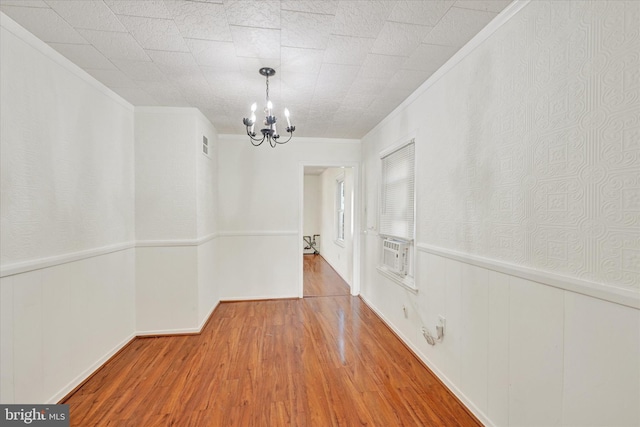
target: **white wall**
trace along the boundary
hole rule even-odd
[[[1,161],[0,304],[0,403],[57,402],[137,334],[199,331],[219,300],[217,281],[217,132],[197,109],[139,109],[135,114],[133,107],[0,12]],[[212,154],[210,158],[200,154],[202,135],[208,136]]]
[[[351,200],[353,200],[353,168],[328,168],[321,174],[322,210],[321,218],[323,239],[321,243],[321,253],[323,257],[342,278],[351,286],[353,274],[353,252],[352,211]],[[336,238],[336,185],[338,178],[344,179],[345,187],[345,234],[343,242],[338,242]]]
[[[209,144],[209,157],[203,155],[201,144],[196,151],[197,181],[197,216],[198,256],[197,262],[198,268],[198,323],[200,329],[212,311],[217,305],[220,299],[219,294],[217,274],[217,244],[218,218],[217,214],[218,192],[218,136],[217,131],[209,121],[199,112],[196,116],[196,140],[201,143],[203,135],[207,137]]]
[[[302,255],[299,247],[303,237],[298,229],[301,221],[303,182],[302,165],[306,162],[330,164],[338,162],[360,162],[360,145],[359,141],[303,138],[295,138],[287,144],[272,148],[268,146],[253,147],[245,136],[219,135],[219,224],[220,230],[219,247],[220,298],[226,299],[275,298],[300,296]]]
[[[321,200],[320,175],[304,175],[304,204],[303,208],[304,212],[303,227],[303,235],[312,237],[315,235],[319,235],[321,232]],[[308,250],[307,253],[313,253],[313,250]],[[319,251],[319,246],[317,248]]]
[[[134,280],[134,114],[131,106],[4,15],[0,13],[0,161],[1,203],[0,244],[2,277],[0,283],[0,403],[56,402],[133,337],[135,330]]]
[[[196,108],[145,107],[136,109],[136,232],[138,243],[136,262],[136,291],[137,331],[142,334],[189,332],[198,331],[208,315],[219,301],[216,280],[216,250],[217,148],[217,132]],[[212,157],[205,157],[201,152],[203,134],[208,138]]]
[[[639,109],[637,75],[640,41],[635,22],[640,12],[639,2],[530,2],[453,67],[428,82],[363,139],[366,229],[362,295],[478,416],[487,425],[640,425],[640,312],[640,277],[636,263],[640,229],[636,197],[640,167],[637,143]],[[379,246],[376,216],[380,161],[378,152],[409,135],[415,135],[417,166],[417,295],[384,278],[376,270]],[[434,329],[438,314],[447,317],[444,343],[429,347],[421,334],[422,325]],[[402,305],[409,307],[408,320],[403,317]]]

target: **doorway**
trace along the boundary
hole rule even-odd
[[[300,228],[301,240],[300,297],[339,295],[357,295],[359,291],[359,259],[357,252],[359,245],[359,237],[356,210],[358,179],[357,164],[347,164],[321,165],[301,164],[301,205],[302,211]]]

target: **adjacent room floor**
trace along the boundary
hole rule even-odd
[[[474,426],[478,424],[459,403],[411,353],[360,299],[349,295],[347,284],[319,256],[305,259],[305,280],[310,282],[309,294],[318,296],[299,299],[220,303],[200,335],[136,339],[68,399],[72,426],[286,426]]]

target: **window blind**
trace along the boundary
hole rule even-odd
[[[380,234],[409,241],[414,240],[414,192],[415,170],[415,145],[413,139],[410,143],[383,157],[382,162]]]

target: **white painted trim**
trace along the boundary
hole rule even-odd
[[[136,334],[137,337],[141,337],[161,335],[169,335],[192,334],[196,334],[201,331],[196,327],[193,328],[189,328],[169,329],[161,330],[163,329],[155,330],[137,331]]]
[[[397,142],[379,152],[380,160],[395,152],[411,144],[415,144],[415,136],[418,132],[414,130],[409,134],[405,137],[400,138]]]
[[[149,113],[153,114],[164,113],[175,115],[183,114],[184,115],[200,115],[202,119],[204,117],[208,121],[205,116],[201,113],[199,109],[194,107],[182,107],[160,106],[135,106],[134,109],[136,113]]]
[[[201,321],[199,326],[198,329],[200,333],[201,333],[205,325],[212,315],[215,310],[219,305],[220,303],[220,302],[219,298],[209,311],[204,317]]]
[[[95,248],[61,255],[37,259],[28,261],[5,265],[0,268],[0,277],[4,277],[18,274],[40,269],[51,267],[84,259],[103,255],[124,250],[131,249],[136,246],[135,242],[125,242],[112,245]]]
[[[4,28],[24,42],[50,59],[87,83],[100,92],[113,100],[130,111],[134,111],[134,106],[78,66],[31,33],[19,24],[2,12],[0,12],[0,26]]]
[[[218,235],[220,237],[250,237],[273,236],[297,236],[299,231],[295,230],[281,230],[283,231],[275,230],[266,230],[262,231],[256,230],[254,231],[229,231],[219,232]]]
[[[188,246],[198,246],[218,237],[218,233],[213,233],[197,239],[173,240],[136,241],[122,243],[65,254],[6,265],[0,267],[0,277],[5,277],[72,262],[120,251],[140,247],[165,247]]]
[[[589,296],[634,308],[640,309],[640,293],[627,289],[557,274],[528,267],[448,249],[425,244],[418,242],[417,247],[419,251],[429,253],[502,273],[532,281],[545,285]]]
[[[382,313],[372,302],[362,295],[360,296],[367,306],[398,336],[428,367],[465,406],[486,426],[491,427],[495,426],[487,416],[479,409],[474,405],[472,401],[459,390],[452,381],[437,368],[401,331],[400,328],[396,327],[389,319],[385,317]]]
[[[221,298],[220,302],[240,302],[244,301],[265,300],[288,299],[294,299],[299,297],[296,295],[281,295],[279,296],[270,295],[266,296],[252,296],[230,297]]]
[[[173,334],[196,333],[201,333],[205,325],[210,318],[214,311],[221,304],[219,299],[212,307],[201,322],[198,328],[176,329],[152,331],[141,331],[130,335],[79,375],[70,382],[53,396],[46,401],[47,404],[54,404],[58,402],[94,373],[112,357],[134,339],[138,337],[143,337],[151,335],[164,335]]]
[[[331,138],[321,138],[303,137],[299,137],[294,135],[294,136],[288,145],[295,144],[307,144],[326,143],[353,144],[362,144],[360,139]],[[224,139],[229,141],[238,142],[248,142],[248,138],[246,134],[218,134],[218,139]]]
[[[325,262],[330,265],[330,266],[342,279],[349,287],[351,290],[352,286],[348,281],[340,272],[338,268],[327,259],[320,254],[319,256],[321,256]]]
[[[404,278],[400,278],[398,275],[393,273],[386,268],[382,266],[377,266],[376,270],[381,274],[395,283],[405,288],[415,294],[419,292],[418,288],[415,285],[415,280],[409,276],[405,276]]]
[[[114,355],[123,348],[136,337],[136,334],[131,334],[94,363],[55,394],[45,401],[46,404],[55,404],[57,403],[93,374]]]
[[[356,296],[360,294],[361,282],[361,252],[360,254],[361,240],[360,226],[361,217],[358,213],[363,199],[363,193],[360,182],[360,163],[351,161],[343,162],[338,161],[328,162],[302,161],[298,164],[299,188],[299,219],[298,223],[299,245],[298,253],[300,253],[298,273],[298,282],[299,298],[303,298],[304,288],[304,274],[303,269],[304,243],[302,237],[304,234],[304,220],[303,216],[304,208],[304,170],[306,166],[317,167],[349,167],[353,169],[353,187],[354,195],[352,207],[354,214],[352,251],[353,260],[352,267],[351,295]]]
[[[213,233],[199,238],[193,239],[181,239],[159,240],[141,240],[136,242],[136,247],[165,247],[188,246],[198,246],[209,241],[219,237],[219,233]]]
[[[530,0],[514,0],[485,27],[436,71],[431,76],[397,107],[364,136],[363,139],[370,135],[379,131],[399,114],[400,114],[412,104],[427,90],[484,42],[496,31],[506,23],[530,2]]]

